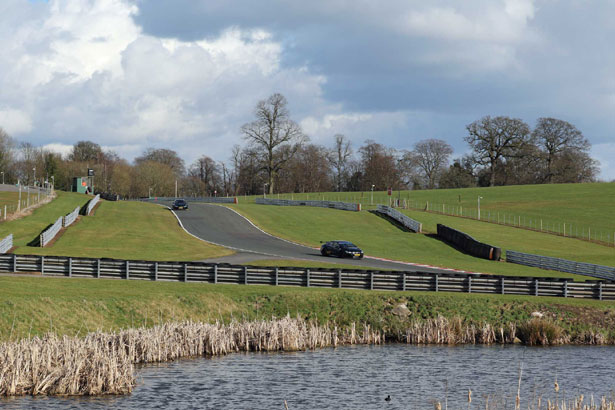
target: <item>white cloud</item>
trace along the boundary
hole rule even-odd
[[[0,109],[0,126],[10,135],[30,132],[32,129],[32,121],[28,113],[20,110],[12,109],[6,109],[4,110]]]
[[[64,157],[67,157],[72,151],[73,145],[58,143],[49,143],[51,144],[46,144],[42,146],[43,149],[52,152],[60,154]]]
[[[591,156],[596,159],[600,162],[600,167],[601,171],[599,178],[606,181],[615,181],[615,142],[605,143],[597,144],[593,145],[591,151]]]
[[[143,34],[132,18],[137,9],[129,0],[51,0],[43,12],[31,16],[32,20],[11,21],[15,28],[3,42],[11,45],[11,50],[0,53],[0,75],[8,60],[20,62],[0,77],[0,107],[8,107],[0,112],[0,124],[15,136],[61,150],[78,140],[89,139],[129,157],[140,154],[146,146],[168,147],[177,150],[188,162],[203,154],[227,160],[232,144],[240,142],[239,127],[252,118],[252,111],[257,101],[275,92],[282,92],[291,101],[301,101],[296,111],[312,111],[306,107],[320,105],[324,78],[301,67],[284,68],[280,66],[282,47],[266,30],[230,28],[214,39],[195,41],[163,39]]]

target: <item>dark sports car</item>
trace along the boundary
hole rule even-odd
[[[187,202],[183,199],[177,199],[173,202],[172,207],[173,210],[188,209],[188,205]]]
[[[346,257],[362,259],[364,255],[362,250],[352,243],[347,241],[328,241],[330,242],[323,243],[320,250],[323,256],[327,256]]]

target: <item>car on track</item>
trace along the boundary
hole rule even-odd
[[[173,203],[172,205],[172,209],[175,210],[181,210],[188,209],[188,203],[183,199],[176,199]]]
[[[328,241],[321,245],[320,251],[323,256],[334,256],[342,258],[345,257],[361,259],[363,258],[364,254],[362,250],[352,243],[347,241]]]

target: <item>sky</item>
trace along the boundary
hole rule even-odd
[[[520,118],[533,127],[538,117],[554,117],[573,123],[592,143],[592,156],[600,161],[600,179],[615,180],[615,0],[552,0],[394,0],[384,1],[346,0],[278,1],[152,0],[0,0],[0,126],[14,138],[65,153],[78,140],[91,140],[131,161],[148,147],[173,149],[189,164],[204,154],[222,162],[230,159],[232,145],[245,144],[240,131],[242,125],[253,120],[256,103],[277,92],[286,96],[292,117],[314,143],[332,147],[335,133],[345,134],[356,149],[369,139],[400,150],[411,150],[416,142],[430,138],[444,139],[454,148],[454,158],[468,152],[465,126],[486,115]]]

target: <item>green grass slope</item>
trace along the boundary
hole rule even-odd
[[[196,260],[227,255],[234,252],[230,250],[201,241],[183,231],[172,214],[167,209],[157,205],[139,202],[125,201],[114,202],[102,201],[92,216],[80,216],[79,221],[68,228],[54,244],[45,248],[22,246],[15,252],[23,254],[33,254],[82,257],[102,257],[122,259],[162,260]]]
[[[0,276],[0,341],[15,340],[52,331],[58,334],[79,335],[99,329],[107,331],[146,325],[150,326],[168,321],[195,320],[210,322],[218,320],[227,321],[233,318],[240,320],[269,319],[273,316],[280,317],[287,314],[345,326],[353,322],[370,324],[373,328],[393,334],[406,328],[411,321],[439,317],[458,317],[481,324],[487,322],[496,325],[527,320],[533,311],[540,311],[571,333],[593,328],[611,335],[615,326],[615,302],[504,295],[490,295],[420,292],[390,292],[262,286],[222,285],[92,279],[76,279]],[[400,303],[405,303],[411,314],[406,320],[392,314],[393,308]]]
[[[285,207],[249,204],[241,204],[231,206],[264,230],[274,235],[310,246],[317,247],[320,241],[337,240],[350,240],[363,249],[367,255],[404,261],[479,272],[519,276],[550,276],[583,278],[579,276],[510,264],[479,259],[460,252],[432,236],[405,232],[380,216],[367,212],[352,212],[321,208],[303,207]]]
[[[614,206],[615,202],[615,183],[605,183],[525,185],[478,188],[428,190],[394,192],[389,198],[385,190],[373,192],[373,204],[388,204],[390,197],[404,199],[414,208],[424,209],[429,201],[429,209],[442,210],[442,204],[447,213],[460,213],[476,218],[478,197],[482,197],[481,202],[481,217],[485,218],[518,221],[520,217],[523,224],[539,227],[541,219],[545,228],[563,230],[564,222],[568,233],[572,227],[573,234],[586,235],[590,229],[593,238],[613,243],[615,232]],[[362,203],[364,209],[371,209],[371,192],[336,192],[301,194],[275,194],[272,198],[297,199],[321,199]],[[240,203],[253,202],[254,197],[241,197]]]
[[[464,232],[483,242],[509,250],[555,257],[584,262],[611,266],[615,266],[615,249],[606,246],[577,239],[553,235],[511,227],[462,218],[410,210],[400,210],[405,214],[423,224],[423,231],[430,233],[437,233],[437,224],[440,223]]]
[[[28,243],[35,241],[43,230],[56,221],[58,217],[63,216],[71,212],[77,207],[81,207],[89,201],[90,197],[83,194],[72,193],[56,191],[57,197],[50,202],[34,210],[31,215],[26,216],[19,219],[0,223],[0,237],[4,237],[11,233],[13,234],[13,239],[15,247],[27,247]]]

